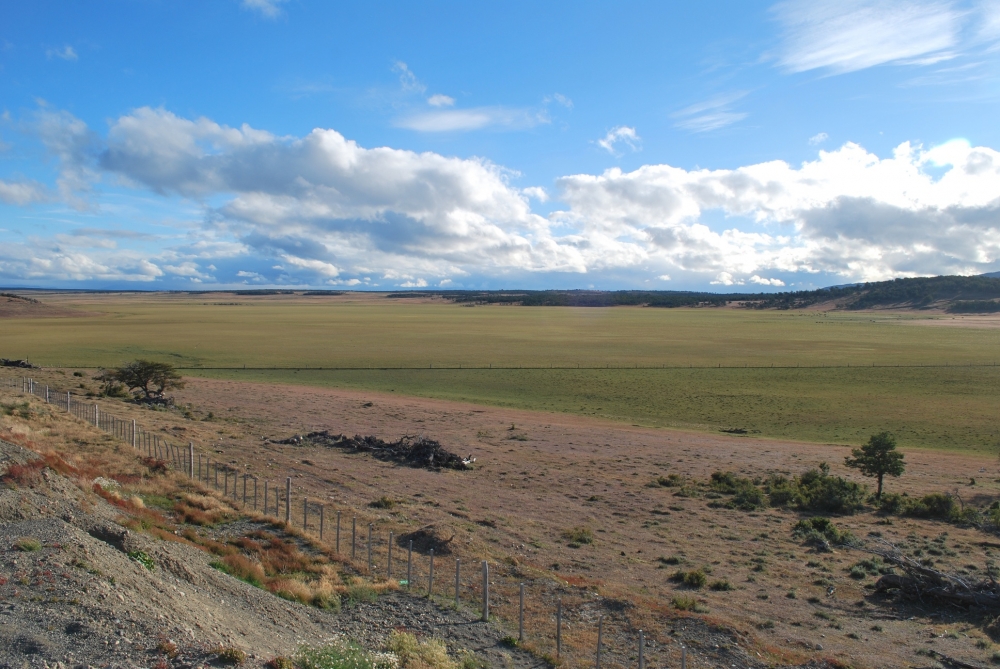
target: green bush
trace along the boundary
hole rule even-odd
[[[582,527],[576,527],[565,531],[561,534],[563,534],[564,539],[568,540],[571,547],[578,547],[584,544],[593,544],[594,538],[592,531],[588,528]]]
[[[699,589],[705,586],[707,582],[707,576],[702,569],[687,571],[678,571],[671,576],[670,580],[680,583],[690,588]]]
[[[809,469],[796,479],[791,479],[781,476],[772,476],[764,483],[771,507],[790,507],[805,511],[844,514],[854,513],[865,505],[866,487],[840,477],[829,475],[829,466],[822,462],[819,469]]]
[[[656,480],[657,484],[664,487],[679,487],[683,485],[683,480],[681,476],[677,474],[671,474],[665,477],[660,475]]]

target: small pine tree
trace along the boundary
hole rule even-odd
[[[905,469],[903,454],[896,451],[896,440],[889,432],[882,432],[871,436],[868,442],[860,448],[852,449],[852,456],[845,458],[846,466],[858,469],[863,475],[877,478],[877,485],[876,500],[880,500],[883,488],[883,478],[887,475],[895,477],[902,475]]]

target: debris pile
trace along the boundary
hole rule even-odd
[[[36,369],[40,367],[32,364],[27,360],[17,360],[2,358],[0,358],[0,366],[5,367],[11,367],[31,369]]]
[[[348,437],[341,434],[331,434],[328,430],[301,435],[296,435],[287,439],[272,441],[278,444],[301,445],[308,444],[340,449],[348,451],[369,453],[375,458],[415,467],[422,467],[432,469],[445,469],[466,470],[471,469],[475,459],[470,455],[464,458],[445,450],[439,442],[421,437],[405,436],[394,442],[388,442],[373,436],[360,436]]]
[[[948,604],[963,607],[981,607],[989,609],[1000,609],[1000,584],[995,579],[991,571],[987,569],[987,578],[967,578],[945,573],[919,563],[915,560],[900,553],[893,547],[886,550],[871,551],[881,557],[884,562],[903,572],[902,574],[885,574],[875,584],[876,592],[897,591],[905,597],[925,602],[933,601],[939,604]]]

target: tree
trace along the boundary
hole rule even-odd
[[[858,469],[863,475],[877,478],[878,487],[875,500],[880,500],[883,487],[883,478],[887,475],[895,477],[899,477],[905,469],[903,454],[896,451],[896,440],[889,432],[882,432],[870,437],[868,443],[857,449],[852,449],[852,456],[845,458],[846,466]]]
[[[123,384],[132,391],[142,391],[144,400],[149,401],[162,400],[164,392],[171,389],[180,389],[185,385],[180,374],[168,363],[155,362],[146,360],[137,360],[123,365],[112,372],[115,379]]]

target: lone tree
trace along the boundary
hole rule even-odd
[[[172,389],[180,389],[185,385],[180,374],[168,363],[155,362],[146,360],[137,360],[128,363],[116,369],[112,372],[114,379],[123,384],[131,391],[141,391],[143,401],[161,401],[165,391]]]
[[[904,472],[905,468],[903,454],[896,451],[896,440],[889,432],[882,432],[870,437],[868,443],[857,449],[852,449],[852,456],[845,458],[846,466],[858,469],[863,475],[877,478],[878,485],[876,495],[876,500],[880,500],[883,488],[883,479],[886,475],[898,477]]]

